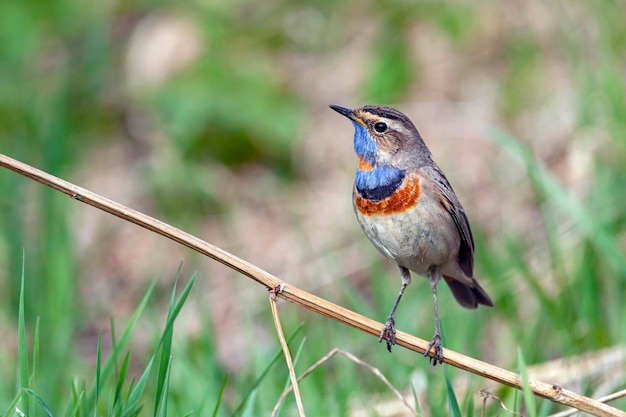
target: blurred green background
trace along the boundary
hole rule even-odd
[[[352,127],[326,105],[387,104],[398,108],[412,118],[450,180],[470,217],[477,242],[477,275],[496,303],[495,309],[463,310],[441,286],[440,305],[447,347],[515,371],[518,346],[536,378],[597,397],[626,386],[626,258],[626,44],[626,2],[604,0],[542,1],[280,1],[97,2],[24,0],[0,2],[0,152],[172,224],[236,254],[299,287],[383,322],[399,287],[399,273],[366,240],[352,217],[351,189],[356,160],[352,151]],[[111,354],[111,319],[122,330],[154,279],[157,285],[131,339],[127,383],[141,374],[161,334],[178,264],[183,261],[182,282],[198,271],[197,280],[175,324],[168,409],[171,415],[208,415],[219,404],[215,415],[268,415],[288,379],[282,359],[261,376],[279,348],[264,289],[211,260],[5,170],[0,170],[0,411],[10,415],[18,391],[18,307],[20,278],[24,264],[26,328],[30,351],[39,318],[37,375],[32,388],[55,415],[72,415],[80,391],[94,386],[98,334],[103,333],[102,356]],[[447,394],[442,369],[429,367],[426,360],[399,347],[390,355],[375,339],[283,302],[279,305],[286,333],[294,335],[299,374],[335,346],[347,350],[380,369],[399,390],[419,400],[422,416],[447,414]],[[404,415],[403,408],[376,409],[394,399],[379,380],[347,360],[336,358],[305,379],[301,389],[306,410],[312,415]],[[415,278],[397,315],[398,328],[429,340],[432,336],[431,295],[425,280]],[[451,369],[451,379],[467,416],[481,408],[476,391],[485,386],[514,408],[524,409],[513,391]],[[585,358],[570,371],[549,361],[561,358]],[[540,416],[560,409],[543,399],[537,405]],[[147,390],[142,415],[153,413],[153,391]],[[108,396],[100,400],[98,412],[106,416]],[[295,415],[291,396],[282,415]],[[499,405],[492,403],[486,415],[497,415]]]

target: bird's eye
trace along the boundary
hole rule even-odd
[[[386,131],[387,129],[387,124],[386,124],[382,122],[379,122],[374,125],[375,132],[382,133]]]

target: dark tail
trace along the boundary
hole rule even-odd
[[[456,300],[462,306],[469,309],[475,309],[480,304],[491,307],[495,306],[490,297],[474,278],[472,278],[473,282],[473,287],[468,286],[451,277],[443,276]]]

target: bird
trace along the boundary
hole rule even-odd
[[[432,291],[435,333],[424,354],[434,366],[444,361],[437,301],[437,284],[443,278],[458,303],[465,308],[474,309],[481,305],[493,307],[494,302],[474,277],[474,256],[475,246],[468,218],[452,187],[441,169],[433,160],[431,153],[414,124],[405,114],[391,107],[370,105],[352,109],[330,104],[331,109],[346,117],[353,123],[355,130],[353,142],[355,152],[359,160],[353,187],[353,206],[358,223],[371,242],[383,255],[396,263],[400,269],[401,283],[400,290],[379,337],[379,343],[385,339],[389,353],[396,342],[395,315],[401,299],[411,280],[411,271],[428,279]]]

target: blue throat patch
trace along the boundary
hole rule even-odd
[[[378,150],[378,146],[376,142],[372,139],[369,133],[365,127],[358,123],[353,121],[353,125],[355,126],[354,143],[354,149],[357,155],[370,164],[375,166],[376,156]]]
[[[404,171],[399,169],[388,166],[377,166],[370,170],[357,170],[355,180],[356,189],[363,198],[373,201],[380,201],[392,195],[399,187],[402,183],[406,175]]]

